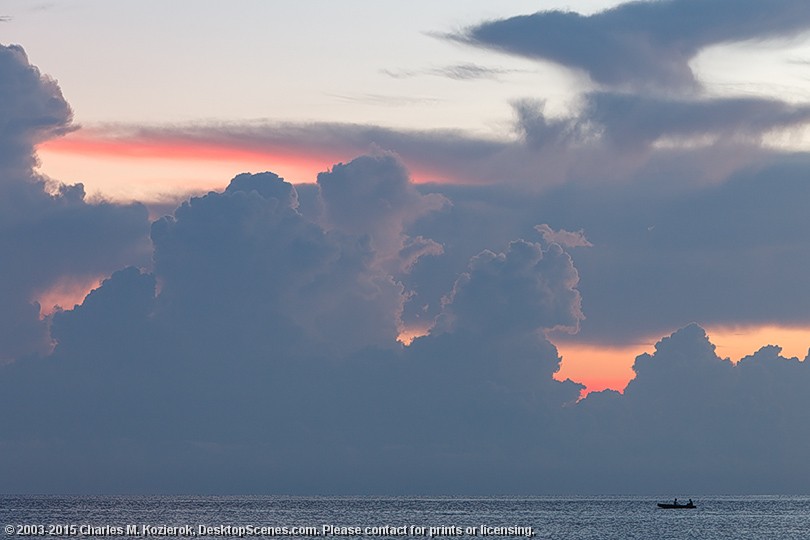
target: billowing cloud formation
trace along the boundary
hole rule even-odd
[[[72,113],[55,81],[40,74],[39,70],[30,64],[24,50],[20,46],[13,45],[0,47],[0,71],[9,83],[1,88],[0,115],[3,121],[0,131],[0,164],[6,172],[15,171],[19,174],[26,174],[34,164],[33,145],[48,138],[63,134],[69,129]],[[2,187],[8,187],[5,181]]]
[[[484,250],[497,252],[515,238],[538,238],[532,229],[541,222],[558,231],[584,231],[597,248],[575,251],[586,318],[580,336],[584,339],[625,343],[656,336],[696,319],[705,324],[809,323],[802,305],[810,285],[799,271],[810,259],[805,243],[793,233],[806,228],[805,215],[796,206],[805,193],[806,155],[769,150],[760,143],[769,135],[805,126],[808,114],[806,104],[787,104],[776,99],[654,95],[600,91],[583,95],[581,109],[565,117],[549,117],[537,101],[526,99],[515,103],[517,140],[485,140],[452,130],[404,132],[375,126],[338,124],[270,124],[129,128],[121,134],[126,140],[213,145],[294,152],[304,148],[312,154],[355,155],[376,144],[394,151],[411,170],[431,171],[420,178],[452,179],[482,186],[431,185],[419,189],[437,205],[439,191],[452,203],[418,217],[426,201],[408,203],[379,219],[333,200],[332,217],[323,212],[320,189],[312,189],[301,213],[329,229],[342,210],[341,227],[357,219],[353,234],[368,235],[378,267],[386,260],[386,270],[402,269],[396,276],[408,295],[403,314],[406,323],[425,329],[441,311],[441,302],[471,258]],[[385,207],[392,194],[362,203]],[[325,178],[337,179],[344,170],[339,167]],[[443,251],[443,257],[421,257]],[[419,197],[405,193],[401,196],[419,201]],[[359,161],[351,169],[360,175]]]
[[[96,452],[80,441],[91,432],[106,464],[118,457],[108,445],[132,445],[123,460],[124,479],[135,455],[154,464],[146,476],[156,481],[178,457],[196,466],[250,452],[237,481],[247,488],[259,476],[286,490],[303,485],[376,489],[388,482],[402,482],[412,490],[425,481],[432,491],[483,461],[510,465],[495,443],[468,452],[465,442],[478,438],[468,421],[472,409],[478,426],[506,434],[528,422],[552,423],[545,408],[575,401],[581,386],[552,380],[560,359],[541,331],[550,327],[576,325],[581,315],[572,260],[555,243],[548,250],[524,241],[514,242],[505,253],[485,252],[473,259],[443,307],[455,323],[405,350],[394,341],[405,290],[379,263],[370,229],[407,208],[421,214],[443,199],[420,196],[392,156],[358,158],[321,178],[322,185],[340,181],[357,200],[342,200],[323,194],[324,215],[337,216],[348,207],[365,213],[363,202],[384,201],[380,209],[370,208],[366,220],[348,220],[345,231],[334,218],[328,231],[297,211],[295,188],[272,173],[237,176],[223,192],[192,199],[153,226],[155,275],[130,268],[114,273],[77,308],[55,314],[51,332],[58,345],[50,357],[14,363],[4,371],[2,396],[28,412],[25,419],[11,415],[0,418],[14,462],[33,465],[53,451],[64,452],[62,440],[78,446],[63,456],[77,466]],[[63,407],[41,407],[19,390],[34,383]],[[53,438],[40,453],[27,451],[30,438],[42,428]],[[504,319],[504,303],[520,299],[522,319]],[[352,472],[355,467],[380,471],[383,484]],[[158,483],[164,490],[185,474],[176,470]],[[141,392],[148,393],[147,407],[132,406]],[[252,453],[253,445],[263,448],[264,459]],[[411,463],[403,468],[390,467],[404,458]],[[425,450],[413,454],[414,440]],[[13,481],[14,473],[2,472],[4,479]],[[449,476],[445,466],[457,462]],[[167,451],[155,455],[155,444]],[[368,194],[388,194],[381,200]]]
[[[281,356],[288,350],[283,342],[301,346],[325,347],[342,352],[366,346],[393,344],[397,335],[403,296],[402,286],[375,265],[377,253],[368,237],[341,230],[326,231],[297,212],[297,196],[292,185],[272,173],[237,176],[224,192],[193,199],[179,208],[174,216],[161,219],[153,225],[152,238],[155,245],[155,267],[162,284],[159,306],[169,320],[188,326],[182,332],[218,340],[217,334],[223,331],[242,342],[252,343],[255,348]],[[222,313],[240,313],[239,317],[222,317]],[[192,319],[184,315],[188,311],[200,314]]]
[[[34,173],[36,144],[51,137],[62,135],[70,129],[72,114],[56,83],[30,65],[23,48],[13,46],[0,46],[0,147],[0,299],[0,363],[29,353],[46,351],[50,344],[47,334],[47,321],[42,320],[40,307],[36,300],[41,294],[65,279],[103,276],[129,263],[148,264],[147,213],[142,205],[118,206],[107,204],[87,204],[81,183],[70,186],[51,181]]]
[[[769,38],[797,34],[810,28],[810,7],[800,0],[780,0],[766,4],[755,0],[666,0],[629,2],[589,16],[584,16],[573,12],[549,11],[483,23],[451,38],[528,57],[552,61],[565,66],[583,70],[597,83],[610,87],[673,89],[695,88],[698,84],[688,62],[703,48],[719,43]]]
[[[735,366],[717,357],[703,330],[693,324],[660,341],[654,354],[636,359],[636,377],[624,395],[603,391],[574,404],[580,386],[550,378],[560,363],[554,348],[537,330],[569,320],[567,315],[548,315],[543,303],[558,302],[574,313],[579,305],[571,291],[570,261],[555,247],[547,251],[521,240],[500,255],[471,261],[469,278],[461,280],[446,307],[456,315],[476,309],[476,320],[459,316],[453,329],[419,338],[408,349],[369,349],[345,356],[289,347],[296,339],[294,326],[282,328],[273,317],[229,306],[220,310],[192,305],[170,314],[161,308],[165,288],[156,296],[156,278],[132,268],[117,272],[77,308],[55,316],[53,333],[59,343],[51,358],[17,363],[2,369],[0,400],[4,411],[13,406],[25,415],[0,415],[5,459],[0,468],[0,479],[13,490],[80,490],[175,491],[182,486],[196,491],[371,492],[425,493],[536,492],[541,481],[543,491],[702,492],[801,492],[808,472],[802,450],[810,441],[803,411],[807,408],[808,361],[781,358],[777,347],[766,347]],[[502,311],[479,308],[511,291],[540,314],[525,325],[501,324]],[[550,284],[543,299],[536,296],[538,278]],[[210,288],[230,290],[231,284],[210,282]],[[257,286],[262,274],[246,276]],[[179,315],[193,322],[177,325]],[[49,398],[28,391],[34,386]],[[275,256],[294,257],[294,250]]]
[[[336,228],[352,234],[368,237],[377,256],[391,271],[408,269],[422,254],[441,254],[441,246],[433,242],[420,237],[412,239],[404,235],[405,228],[429,212],[437,210],[449,202],[439,194],[421,194],[411,182],[406,168],[392,154],[380,154],[375,156],[363,156],[347,164],[337,164],[328,172],[318,175],[318,184],[324,205],[324,218],[327,228]]]
[[[409,286],[386,269],[375,249],[375,227],[394,219],[389,238],[403,239],[420,224],[440,234],[444,219],[458,226],[466,211],[481,216],[457,191],[447,191],[457,204],[441,209],[409,183],[400,163],[387,154],[353,160],[323,176],[316,192],[322,208],[312,202],[312,188],[298,191],[273,173],[237,176],[224,191],[194,198],[153,226],[154,274],[130,267],[115,273],[76,308],[54,315],[51,334],[58,344],[52,354],[7,365],[0,376],[0,409],[25,413],[0,415],[4,461],[0,466],[2,484],[15,491],[223,491],[459,493],[486,492],[536,492],[539,481],[545,491],[797,491],[806,467],[798,449],[810,442],[801,413],[806,407],[806,362],[779,358],[777,348],[766,348],[735,366],[717,357],[701,328],[693,325],[660,342],[654,354],[640,357],[626,395],[599,392],[575,404],[581,385],[552,380],[561,360],[542,332],[557,327],[576,327],[582,319],[578,269],[554,235],[585,241],[580,234],[527,224],[526,233],[546,233],[545,246],[522,240],[469,257],[446,292],[436,327],[407,348],[395,344],[396,331]],[[449,252],[417,260],[412,272],[473,247],[450,240]],[[319,192],[330,182],[340,182],[353,198],[346,200]],[[494,243],[505,228],[492,228],[489,220],[480,226],[495,233],[480,240]],[[550,215],[559,202],[555,193],[538,211]],[[766,433],[775,443],[765,449],[754,433]],[[674,415],[680,404],[702,414]],[[514,210],[516,203],[504,195],[494,200]],[[423,217],[405,226],[407,209]],[[756,464],[763,475],[742,474]],[[348,219],[348,208],[361,215]]]
[[[447,300],[447,304],[442,323],[450,328],[457,326],[479,332],[495,330],[499,333],[526,332],[542,328],[549,329],[560,327],[576,330],[583,316],[580,307],[580,297],[576,288],[578,276],[570,258],[557,243],[544,252],[540,245],[522,241],[511,242],[506,253],[496,254],[487,250],[476,256],[470,261],[469,270],[460,276]]]

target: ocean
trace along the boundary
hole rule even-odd
[[[691,496],[698,508],[687,510],[658,509],[656,502],[671,502],[660,497],[620,496],[590,497],[318,497],[246,496],[0,496],[0,521],[6,537],[94,538],[312,538],[338,540],[354,538],[403,539],[457,538],[464,539],[530,538],[556,540],[609,539],[719,539],[810,539],[810,496]]]

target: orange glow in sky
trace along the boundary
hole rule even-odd
[[[584,344],[573,341],[552,340],[562,358],[561,368],[555,375],[555,379],[562,381],[568,379],[584,384],[587,388],[586,393],[608,389],[623,391],[634,375],[632,368],[636,357],[643,353],[653,353],[655,344],[663,335],[635,345],[619,347],[588,343]],[[801,361],[807,356],[810,345],[810,328],[762,325],[760,326],[736,327],[709,326],[705,328],[710,341],[716,346],[716,354],[721,358],[727,358],[736,363],[742,358],[755,352],[765,345],[778,345],[782,347],[782,357],[798,357]]]
[[[428,334],[430,330],[429,326],[410,326],[402,329],[401,330],[396,340],[406,346],[410,345],[414,339]]]
[[[752,327],[716,327],[712,326],[705,328],[711,341],[716,347],[716,354],[722,358],[730,358],[733,362],[737,362],[743,357],[752,354],[765,345],[779,345],[782,349],[781,356],[786,357],[796,357],[802,361],[807,355],[810,344],[810,328],[796,327],[787,327],[772,325],[765,325]]]
[[[67,310],[75,307],[76,305],[81,304],[89,292],[99,287],[101,284],[103,277],[86,276],[82,277],[73,276],[71,277],[63,277],[53,285],[40,293],[33,299],[39,302],[40,306],[40,318],[44,318],[54,313],[59,308]]]
[[[150,138],[138,136],[119,137],[96,133],[91,130],[80,130],[40,144],[37,149],[41,173],[66,183],[83,182],[89,195],[115,201],[161,201],[190,193],[222,189],[238,173],[272,171],[293,184],[315,182],[318,173],[329,170],[334,164],[349,161],[364,151],[351,152],[270,145],[263,146],[252,143],[223,142],[161,137]],[[417,182],[437,179],[435,175],[420,169],[419,164],[407,164],[413,180]]]
[[[645,352],[650,352],[654,351],[653,342],[648,345],[640,344],[622,347],[614,347],[563,341],[559,342],[553,341],[562,359],[560,370],[554,375],[555,380],[563,381],[567,379],[586,385],[586,392],[598,391],[609,389],[623,391],[634,375],[632,367],[636,357]]]
[[[41,172],[55,179],[68,183],[82,182],[90,194],[117,201],[148,201],[163,200],[178,195],[224,188],[232,177],[243,172],[261,172],[269,170],[294,183],[313,182],[318,174],[339,160],[334,156],[315,156],[302,152],[270,149],[266,151],[183,141],[124,139],[99,139],[74,133],[65,137],[48,141],[38,147]]]

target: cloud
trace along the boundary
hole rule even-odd
[[[584,315],[577,339],[583,342],[622,345],[644,342],[696,320],[705,325],[772,324],[807,326],[810,322],[803,307],[810,300],[805,294],[810,284],[800,270],[810,264],[810,251],[800,232],[810,227],[806,213],[800,208],[807,195],[808,155],[800,154],[757,153],[756,147],[743,156],[755,162],[714,179],[716,161],[733,164],[736,154],[713,147],[703,150],[655,151],[648,163],[615,180],[583,177],[537,192],[515,186],[424,186],[450,199],[453,205],[412,225],[407,234],[428,236],[443,246],[442,258],[426,258],[418,263],[406,281],[408,288],[418,292],[404,312],[407,320],[421,320],[438,314],[440,299],[453,284],[457,275],[465,271],[468,260],[485,249],[494,250],[511,238],[537,238],[536,223],[544,223],[553,231],[585,231],[592,248],[569,250],[577,268]],[[605,176],[612,173],[605,163]]]
[[[399,130],[372,125],[337,123],[304,123],[257,121],[244,123],[199,123],[167,127],[162,126],[117,125],[88,126],[46,146],[49,151],[92,156],[153,157],[168,159],[237,159],[264,160],[269,163],[294,161],[309,165],[316,164],[318,172],[334,164],[378,148],[394,151],[420,181],[474,182],[478,183],[495,181],[497,168],[492,162],[509,146],[502,141],[471,136],[461,131],[446,129],[417,131]],[[295,181],[314,181],[314,177],[299,178]]]
[[[459,283],[446,308],[458,322],[452,332],[425,338],[409,353],[396,343],[398,319],[407,292],[384,263],[391,254],[413,262],[431,241],[406,235],[403,228],[446,205],[445,198],[419,194],[393,154],[379,153],[337,165],[318,180],[325,227],[298,212],[299,207],[312,209],[309,192],[301,205],[295,188],[273,173],[238,175],[223,192],[193,198],[153,225],[154,274],[130,267],[110,276],[76,308],[54,314],[51,334],[57,344],[51,356],[7,366],[0,383],[3,406],[14,401],[26,416],[0,415],[5,447],[17,465],[53,472],[52,452],[61,452],[63,461],[94,470],[120,460],[115,482],[142,482],[128,475],[130,459],[147,460],[147,475],[162,490],[188,478],[179,470],[164,477],[177,459],[200,466],[206,462],[217,468],[257,443],[266,450],[265,479],[289,489],[302,483],[376,490],[389,481],[426,482],[438,490],[441,482],[465,475],[482,460],[504,463],[495,446],[463,450],[472,434],[467,406],[481,412],[479,425],[491,429],[515,429],[544,408],[575,400],[581,387],[550,379],[560,362],[555,350],[535,327],[576,323],[578,299],[572,262],[557,246],[545,251],[537,244],[513,242],[500,264],[485,254],[472,261],[465,283]],[[531,320],[503,336],[498,311],[489,322],[466,312],[482,302],[493,288],[520,299]],[[84,480],[50,483],[48,490],[99,485],[93,473]],[[35,453],[24,450],[41,428],[50,434]],[[34,384],[50,397],[40,404],[22,389]],[[354,468],[381,470],[381,482],[350,472]],[[439,431],[447,436],[420,443],[425,448],[413,455],[412,443]],[[243,469],[236,480],[251,490],[257,477]],[[411,464],[401,470],[390,466],[408,454]],[[250,469],[265,459],[251,452]],[[95,447],[79,442],[92,434]],[[4,482],[17,477],[3,469]],[[69,450],[60,443],[66,440],[76,444]],[[124,455],[113,449],[129,445]]]
[[[602,144],[623,154],[659,143],[675,146],[694,145],[758,145],[768,133],[803,127],[810,119],[810,108],[806,105],[792,105],[775,99],[761,98],[664,98],[607,92],[593,92],[584,95],[580,110],[570,117],[550,118],[544,112],[544,103],[524,99],[514,104],[517,120],[517,130],[531,147],[539,149],[549,146],[572,149],[581,148],[591,153]]]
[[[540,477],[545,492],[602,492],[610,488],[628,492],[725,490],[745,493],[799,491],[807,467],[801,451],[810,440],[802,412],[807,406],[808,362],[781,358],[777,347],[766,347],[735,365],[717,357],[702,328],[692,324],[657,343],[654,353],[637,358],[634,378],[624,394],[597,392],[575,405],[580,385],[551,379],[561,360],[539,330],[580,317],[571,261],[560,248],[515,241],[500,255],[485,253],[473,259],[444,307],[455,316],[454,327],[417,339],[408,349],[381,348],[340,355],[340,347],[325,355],[296,341],[296,326],[281,327],[271,312],[259,313],[244,295],[236,305],[219,304],[234,288],[228,279],[208,283],[205,301],[222,308],[200,312],[201,304],[181,303],[172,279],[157,292],[157,283],[169,277],[158,265],[154,276],[130,267],[114,274],[79,307],[55,315],[53,333],[59,343],[51,358],[6,366],[0,379],[0,404],[26,411],[25,416],[0,415],[6,459],[0,467],[5,486],[52,491],[118,489],[169,492],[189,483],[201,491],[253,490],[263,486],[294,493],[324,490],[342,492],[466,493],[497,490],[529,494]],[[273,251],[273,259],[298,259],[297,249]],[[515,302],[517,316],[498,308],[500,298]],[[369,329],[367,319],[348,317],[351,325]],[[49,397],[43,401],[28,390],[34,385]],[[201,481],[196,471],[201,465],[213,472]],[[258,271],[251,286],[273,277]],[[329,302],[331,291],[322,289],[319,299]],[[214,198],[208,204],[225,206],[224,199]],[[81,466],[81,478],[68,473]],[[243,197],[236,190],[222,197]]]
[[[689,100],[653,98],[606,93],[595,93],[588,96],[588,120],[603,127],[605,136],[615,145],[648,144],[663,140],[678,141],[705,140],[727,144],[735,139],[760,141],[762,136],[773,130],[803,126],[810,120],[810,107],[806,105],[790,105],[775,99],[759,98],[722,98]]]
[[[664,98],[600,92],[585,96],[581,110],[571,117],[547,117],[538,103],[526,100],[516,104],[518,141],[489,141],[454,132],[400,132],[353,124],[204,126],[138,132],[143,136],[257,148],[264,144],[352,152],[350,148],[384,140],[404,164],[441,170],[472,185],[429,184],[418,190],[437,204],[439,192],[451,203],[421,213],[423,202],[408,190],[373,199],[376,183],[357,181],[347,203],[336,200],[328,216],[318,187],[313,187],[300,213],[326,228],[341,227],[372,239],[377,265],[385,258],[409,297],[402,311],[403,323],[424,328],[441,312],[441,302],[471,258],[484,250],[498,251],[512,239],[536,237],[535,225],[544,223],[554,230],[585,231],[595,248],[575,253],[586,315],[580,339],[622,344],[650,338],[696,319],[704,324],[807,323],[799,308],[803,295],[791,293],[784,284],[805,282],[794,270],[806,264],[806,248],[791,234],[806,226],[796,202],[802,199],[807,156],[762,148],[761,140],[770,132],[800,127],[806,120],[806,107],[768,99]],[[360,177],[375,177],[360,167],[362,161],[347,168],[336,167],[335,180],[347,170]],[[784,265],[768,264],[778,250]],[[729,293],[732,288],[753,296]],[[722,253],[720,260],[706,254]],[[615,305],[629,306],[617,313]]]
[[[13,415],[0,415],[4,446],[17,467],[54,473],[53,452],[61,454],[60,462],[92,471],[119,463],[111,477],[55,475],[55,482],[32,481],[51,490],[92,489],[108,482],[145,485],[162,492],[189,480],[190,469],[175,467],[178,461],[219,471],[226,462],[239,463],[229,483],[252,491],[260,479],[286,491],[330,489],[373,491],[399,485],[402,490],[453,490],[484,462],[504,473],[485,480],[493,486],[518,477],[523,467],[513,456],[530,454],[532,436],[507,456],[494,441],[531,425],[549,426],[556,408],[575,400],[581,386],[551,379],[560,362],[553,346],[532,325],[555,325],[576,316],[578,298],[572,288],[571,261],[556,247],[544,253],[539,245],[516,241],[504,256],[505,266],[473,259],[468,282],[459,285],[447,307],[458,319],[453,331],[422,338],[408,350],[380,340],[397,307],[379,290],[356,288],[380,276],[364,264],[372,250],[355,259],[356,237],[327,233],[268,193],[289,195],[291,187],[270,173],[241,178],[223,193],[192,199],[174,215],[155,224],[155,274],[128,268],[113,274],[77,308],[55,314],[52,327],[57,346],[50,358],[8,366],[0,380],[0,405],[14,402],[26,413],[25,420]],[[496,311],[488,323],[465,313],[499,286],[504,296],[519,295],[532,321],[504,334]],[[33,383],[50,397],[42,404],[22,390]],[[365,337],[365,348],[346,348],[346,334]],[[50,433],[34,453],[24,451],[41,430]],[[217,471],[200,485],[205,489],[222,490]],[[17,474],[3,466],[0,470],[4,482],[13,482]],[[482,430],[494,438],[483,445],[476,443]],[[132,459],[147,464],[132,476]],[[373,317],[363,315],[374,304]],[[486,279],[497,281],[481,288]]]
[[[467,63],[465,64],[458,64],[434,69],[433,73],[444,76],[451,79],[458,80],[476,80],[481,79],[498,80],[499,76],[509,73],[515,72],[517,70],[509,70],[501,68],[494,68],[482,66],[475,64]]]
[[[512,331],[529,332],[543,328],[548,329],[563,327],[576,331],[582,317],[579,293],[576,289],[578,276],[571,259],[558,244],[552,244],[545,252],[540,245],[522,241],[511,242],[506,253],[496,254],[490,251],[485,251],[470,260],[469,271],[460,276],[446,302],[440,329],[461,327],[480,332],[491,331],[494,327],[500,334]]]
[[[523,98],[512,103],[515,116],[512,131],[491,139],[455,130],[397,130],[371,125],[327,123],[302,124],[261,121],[243,123],[193,124],[168,127],[127,125],[88,127],[46,145],[46,150],[91,156],[114,156],[128,159],[137,156],[184,160],[214,159],[234,162],[235,168],[240,162],[284,164],[296,170],[291,182],[313,181],[317,172],[353,156],[382,148],[395,152],[417,182],[480,184],[514,184],[541,190],[569,182],[623,182],[648,164],[660,168],[655,159],[672,159],[663,167],[669,169],[696,164],[686,176],[727,176],[730,172],[763,157],[762,141],[768,136],[789,134],[804,127],[808,119],[808,107],[765,98],[710,98],[661,97],[593,91],[582,96],[579,107],[564,116],[550,116],[541,101]],[[673,156],[679,151],[690,157]],[[703,157],[699,151],[710,148]],[[301,168],[313,172],[301,174]]]
[[[502,75],[513,73],[524,72],[523,70],[490,67],[472,63],[457,64],[414,71],[412,70],[401,70],[397,71],[388,69],[381,70],[382,73],[396,79],[401,79],[424,75],[440,76],[460,81],[482,80],[487,80],[500,81]]]
[[[546,224],[535,225],[535,230],[541,234],[545,242],[550,243],[556,243],[564,247],[594,247],[586,238],[583,230],[575,232],[567,231],[563,229],[556,231]]]
[[[63,135],[71,130],[72,113],[57,84],[30,64],[24,51],[19,45],[0,46],[0,78],[5,82],[0,89],[0,222],[0,258],[3,262],[3,276],[0,282],[0,361],[6,362],[34,353],[44,353],[50,346],[47,329],[48,321],[41,317],[52,306],[38,306],[37,298],[66,278],[91,279],[107,274],[126,264],[148,264],[147,213],[143,205],[88,204],[81,184],[69,186],[37,175],[32,169],[36,163],[35,145],[50,138]]]
[[[376,142],[397,152],[378,151],[332,166],[315,184],[294,186],[272,172],[236,175],[226,188],[190,199],[153,225],[148,245],[145,210],[141,205],[88,204],[81,186],[64,186],[33,174],[34,143],[70,130],[69,109],[55,86],[12,47],[7,53],[3,80],[22,80],[19,95],[8,86],[8,127],[3,144],[0,255],[5,263],[0,284],[1,358],[18,360],[0,367],[0,483],[11,492],[247,491],[373,493],[536,493],[539,484],[548,492],[662,491],[799,492],[807,485],[807,360],[781,358],[778,347],[766,347],[735,365],[718,358],[703,329],[687,322],[808,322],[807,155],[763,150],[760,137],[771,129],[801,125],[806,110],[771,100],[723,100],[628,96],[606,91],[585,96],[582,112],[569,118],[550,118],[531,100],[516,104],[518,140],[490,141],[452,131],[404,132],[360,125],[231,125],[131,129],[135,140],[347,153]],[[577,404],[582,385],[554,380],[561,358],[544,333],[557,327],[579,332],[582,341],[620,343],[669,333],[684,325],[635,362],[636,377],[624,393],[593,393]],[[107,278],[77,306],[41,320],[34,294],[66,277]],[[408,160],[473,179],[466,185],[412,183]],[[404,322],[431,326],[430,332],[403,348],[396,340]],[[659,144],[671,139],[714,139],[705,146]]]
[[[718,358],[703,329],[696,325],[689,325],[657,343],[654,354],[639,355],[635,364],[636,377],[621,396],[612,393],[590,396],[583,401],[583,419],[588,421],[587,440],[580,443],[599,448],[600,466],[609,470],[615,468],[615,476],[629,475],[622,481],[626,489],[639,490],[651,485],[668,492],[686,490],[709,493],[713,486],[722,485],[735,492],[752,493],[757,490],[787,492],[797,492],[808,467],[799,449],[810,441],[810,431],[798,415],[808,404],[804,388],[808,380],[808,363],[780,357],[778,347],[765,347],[736,365]],[[758,463],[753,472],[749,466]]]
[[[409,106],[422,104],[431,105],[439,105],[444,99],[428,96],[398,95],[372,94],[367,93],[363,94],[355,94],[347,95],[331,94],[342,101],[353,102],[389,107],[390,106]]]
[[[217,332],[225,329],[255,349],[282,356],[297,346],[308,350],[326,346],[342,352],[373,345],[393,346],[397,335],[403,295],[402,286],[375,265],[376,251],[368,238],[341,230],[326,231],[297,212],[297,196],[293,186],[272,173],[237,176],[223,193],[212,192],[203,197],[193,198],[176,210],[175,214],[154,223],[151,236],[155,246],[155,269],[161,281],[160,308],[171,321],[188,327],[183,331],[218,342]],[[351,321],[344,316],[347,311],[354,313]],[[223,313],[239,313],[223,319]]]
[[[238,174],[224,190],[193,198],[153,225],[154,270],[127,268],[114,273],[78,307],[56,313],[51,322],[54,352],[2,367],[0,409],[26,411],[20,415],[0,415],[4,460],[0,476],[8,489],[48,491],[174,491],[189,484],[202,491],[255,490],[268,485],[283,492],[534,492],[539,478],[548,492],[648,491],[722,488],[739,492],[797,490],[805,467],[799,451],[810,439],[800,411],[806,410],[805,363],[779,357],[777,348],[765,348],[736,366],[718,358],[702,329],[692,324],[660,342],[654,354],[639,357],[627,393],[594,393],[576,404],[582,385],[552,379],[561,361],[545,330],[585,326],[596,311],[602,334],[640,324],[652,317],[632,301],[649,295],[642,280],[651,267],[638,264],[641,258],[674,266],[669,253],[680,253],[688,270],[708,247],[734,246],[737,230],[719,228],[733,208],[751,215],[745,234],[752,246],[768,246],[777,227],[787,245],[801,242],[801,213],[785,205],[806,168],[754,170],[713,187],[683,191],[680,198],[650,198],[635,182],[595,192],[576,182],[535,194],[507,186],[415,186],[394,154],[380,152],[336,165],[314,185],[295,187],[273,173]],[[436,327],[405,349],[395,342],[407,300],[440,289]],[[588,310],[588,300],[601,292],[615,295],[602,303],[621,324],[610,327],[599,309]],[[663,323],[684,288],[673,288],[657,299]],[[770,223],[771,211],[755,212],[756,204],[783,206],[786,222]],[[589,244],[577,224],[593,237],[593,246],[569,256],[564,248]],[[637,289],[613,288],[615,275],[624,275]],[[540,233],[544,242],[500,241]],[[752,433],[765,433],[774,443],[766,449]],[[649,233],[670,235],[653,244],[643,241]],[[651,206],[632,213],[640,199]],[[744,475],[755,464],[763,474]],[[213,473],[200,480],[200,466]],[[644,224],[657,216],[653,232]]]
[[[789,37],[810,29],[810,8],[799,0],[780,0],[766,5],[754,0],[737,1],[729,0],[670,0],[655,2],[647,1],[629,2],[589,16],[584,16],[573,12],[549,11],[482,23],[448,38],[531,58],[546,60],[585,71],[594,82],[605,87],[666,90],[690,90],[700,86],[688,63],[703,49],[719,43]]]
[[[422,253],[440,253],[442,247],[424,238],[410,239],[404,233],[404,228],[430,212],[438,210],[449,203],[447,199],[437,194],[421,194],[411,182],[408,172],[395,155],[388,153],[378,153],[377,155],[360,157],[347,164],[335,164],[330,171],[318,175],[318,184],[324,209],[324,222],[328,228],[335,228],[360,236],[368,236],[377,257],[394,273],[413,265],[417,256]]]
[[[0,164],[7,173],[28,174],[35,163],[33,148],[35,144],[49,138],[61,135],[69,131],[72,118],[72,111],[62,95],[55,81],[41,74],[38,69],[30,64],[23,48],[17,45],[0,46],[0,70],[6,79],[15,83],[5,85],[0,91],[2,99],[0,106],[0,116],[4,121],[0,130]],[[6,189],[15,181],[6,177],[2,185]]]

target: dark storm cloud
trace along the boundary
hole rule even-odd
[[[810,28],[810,7],[802,0],[781,0],[765,3],[754,0],[668,0],[631,2],[588,16],[572,12],[550,11],[486,22],[468,29],[464,33],[448,36],[453,39],[526,57],[547,60],[586,71],[596,83],[611,87],[655,88],[663,90],[696,88],[698,84],[688,62],[703,49],[713,44],[749,40],[761,40],[795,35]]]
[[[39,176],[32,169],[36,163],[35,144],[71,130],[72,113],[57,84],[30,64],[24,51],[19,45],[0,47],[0,119],[0,286],[0,361],[8,361],[35,352],[44,352],[49,346],[46,320],[42,320],[40,307],[35,301],[39,294],[66,278],[92,278],[109,273],[128,263],[148,264],[147,221],[146,209],[141,205],[87,204],[82,184],[68,186]],[[53,306],[42,306],[46,311]]]

